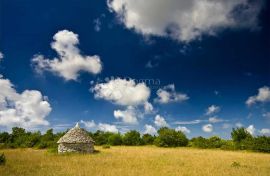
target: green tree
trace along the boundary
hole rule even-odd
[[[117,133],[113,134],[111,134],[108,138],[108,144],[113,145],[121,145],[122,143],[122,138],[121,134]]]
[[[166,127],[165,127],[158,129],[158,137],[155,139],[154,144],[161,147],[172,147],[183,146],[187,146],[188,142],[188,140],[184,133],[180,131],[175,131],[174,129],[170,129]]]
[[[123,136],[123,144],[126,145],[134,146],[135,145],[141,145],[142,143],[142,139],[140,137],[140,133],[135,130],[132,130],[128,132]]]
[[[149,134],[145,134],[142,136],[142,140],[144,144],[148,145],[152,145],[155,139],[155,137]]]
[[[236,128],[236,129],[234,128],[232,129],[231,136],[234,142],[239,143],[244,140],[248,138],[252,138],[252,136],[245,128],[241,127],[242,128]]]

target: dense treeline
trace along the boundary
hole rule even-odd
[[[270,152],[270,137],[264,136],[260,136],[254,137],[247,132],[245,128],[241,128],[233,129],[231,133],[231,140],[224,140],[217,136],[213,136],[209,138],[200,137],[196,137],[189,140],[183,132],[178,131],[165,127],[158,129],[158,134],[155,136],[148,134],[141,135],[138,131],[132,130],[124,134],[99,131],[94,132],[88,132],[90,136],[94,139],[96,145],[113,145],[111,146],[120,145],[134,146],[145,145],[155,145],[161,147],[175,147],[186,146],[200,148],[218,148],[226,150],[250,150],[262,152]],[[56,148],[58,139],[66,133],[64,132],[54,134],[52,129],[48,130],[44,135],[39,132],[27,132],[22,128],[14,127],[11,133],[4,132],[0,133],[0,148],[28,148],[30,147],[42,149],[45,148]]]

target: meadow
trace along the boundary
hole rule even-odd
[[[6,165],[0,167],[0,175],[3,176],[91,176],[177,176],[270,176],[270,154],[241,151],[227,151],[216,149],[199,149],[183,147],[171,148],[161,148],[153,146],[114,146],[108,149],[100,147],[95,147],[99,152],[92,154],[71,154],[59,155],[55,153],[50,153],[46,150],[26,149],[8,149],[0,150],[0,153],[4,152],[7,160]]]

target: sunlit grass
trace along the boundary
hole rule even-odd
[[[150,146],[134,147],[122,147],[112,147],[109,149],[104,149],[100,146],[95,148],[101,152],[94,154],[89,154],[85,155],[81,154],[60,155],[49,153],[45,150],[22,149],[6,150],[0,150],[0,153],[4,152],[8,161],[5,166],[0,166],[0,176],[23,176],[27,175],[32,176],[68,176],[72,175],[81,176],[127,176],[165,176],[169,175],[182,176],[217,176],[221,175],[228,176],[270,176],[270,154],[243,152],[215,150],[206,150],[187,148],[159,148]]]

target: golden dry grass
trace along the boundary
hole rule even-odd
[[[150,146],[134,147],[125,147],[121,146],[108,149],[97,148],[101,152],[96,154],[84,155],[79,154],[65,155],[50,154],[43,150],[24,149],[6,150],[0,151],[5,153],[7,160],[6,166],[0,166],[0,175],[3,176],[168,176],[254,176],[270,176],[270,154],[243,152],[212,150],[204,150],[188,148],[159,148]],[[240,166],[232,166],[232,162],[238,162]]]

